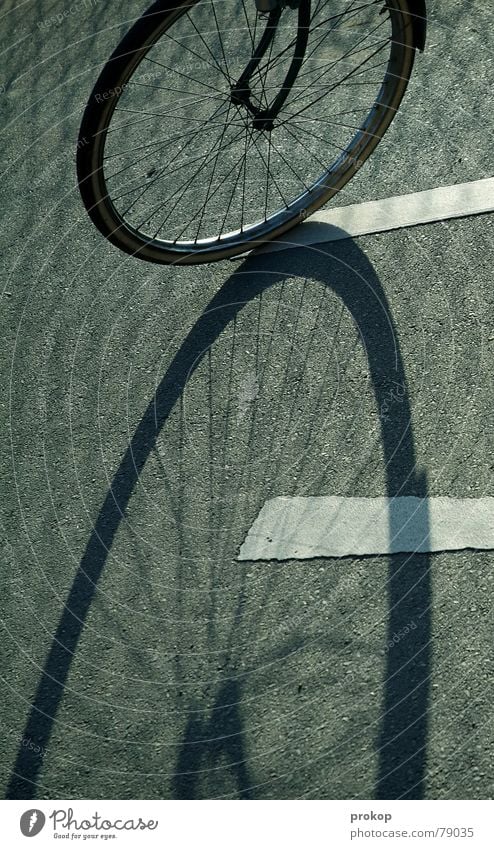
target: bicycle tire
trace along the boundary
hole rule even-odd
[[[145,117],[123,125],[112,126],[112,120],[118,112],[141,112],[119,106],[122,99],[127,98],[124,102],[128,102],[128,91],[137,86],[173,93],[173,89],[141,83],[144,58],[158,67],[160,63],[149,55],[153,49],[175,42],[189,52],[194,53],[183,35],[170,33],[175,24],[182,22],[182,32],[191,21],[203,42],[212,37],[209,31],[199,30],[190,15],[201,6],[199,13],[206,20],[203,0],[183,0],[178,2],[157,0],[126,34],[104,67],[95,85],[83,115],[77,149],[77,172],[79,186],[83,202],[90,217],[101,233],[112,243],[125,252],[149,261],[166,264],[195,264],[215,261],[241,254],[270,240],[276,239],[325,204],[341,190],[356,173],[372,153],[388,128],[400,105],[408,84],[414,61],[415,45],[413,21],[414,17],[407,0],[390,0],[381,6],[380,12],[376,14],[377,5],[374,1],[355,8],[355,0],[349,4],[348,10],[330,18],[338,20],[338,25],[331,23],[329,34],[334,31],[340,39],[358,37],[358,22],[354,23],[356,14],[355,10],[366,9],[377,19],[377,14],[389,21],[390,34],[386,41],[389,46],[389,55],[386,60],[383,78],[379,84],[377,96],[373,96],[371,104],[364,120],[355,127],[349,127],[353,133],[346,147],[334,144],[329,138],[327,144],[338,148],[340,152],[334,161],[325,163],[326,170],[319,174],[317,179],[306,177],[303,181],[305,188],[288,203],[277,184],[276,188],[286,207],[268,215],[267,210],[268,187],[266,187],[265,217],[245,226],[242,221],[239,228],[201,238],[197,235],[196,240],[164,237],[153,232],[158,216],[147,233],[143,225],[137,227],[131,220],[128,211],[124,212],[115,205],[126,193],[120,195],[108,185],[111,179],[134,168],[137,161],[119,170],[113,175],[107,174],[106,160],[155,146],[154,151],[143,154],[143,159],[155,154],[160,155],[167,151],[172,162],[173,152],[168,138],[160,148],[155,147],[162,140],[142,143],[140,138],[136,140],[139,146],[105,156],[110,134],[127,129],[127,134],[132,138],[132,127],[155,119],[170,118],[168,122],[158,122],[170,130],[174,120],[193,122],[202,120],[193,116],[199,114],[199,110],[209,108],[207,98],[220,100],[220,108],[228,109],[226,119],[220,126],[229,128],[222,130],[224,136],[226,132],[245,123],[246,141],[248,131],[254,140],[249,142],[252,149],[254,144],[259,161],[266,165],[265,159],[258,156],[259,150],[256,140],[261,138],[253,131],[251,116],[245,115],[235,103],[237,125],[227,119],[231,110],[231,90],[224,84],[225,90],[216,89],[220,94],[208,95],[202,92],[214,86],[204,81],[204,75],[198,80],[196,76],[192,77],[195,85],[202,86],[198,91],[182,92],[193,95],[202,94],[195,103],[178,99],[178,103],[184,102],[192,113],[175,114],[169,113],[142,112]],[[168,175],[173,177],[184,165],[178,165],[176,171],[155,169],[140,175],[146,181],[136,187],[135,192],[144,186],[142,196],[147,192],[151,198],[150,188]],[[283,73],[283,63],[289,60],[283,56],[289,51],[280,46],[278,56],[266,63],[266,80],[268,74]],[[201,142],[215,125],[209,117],[203,124],[203,133],[195,132],[195,123],[189,131],[189,141],[184,144],[185,149],[195,139],[196,144]],[[218,24],[216,25],[225,61],[213,56],[214,63],[209,63],[222,83],[220,72],[226,77],[225,69],[228,70],[226,54]],[[335,67],[337,62],[349,56],[349,52],[331,65],[311,65],[307,62],[309,70],[304,70],[305,78],[324,69],[316,80],[320,79]],[[335,101],[337,88],[365,86],[364,82],[356,81],[355,71],[346,73],[351,83],[340,83],[328,90]],[[301,94],[290,92],[292,99],[286,102],[291,106],[303,97],[313,97],[314,83],[310,80]],[[275,129],[283,129],[285,134],[295,129],[295,121],[288,130],[287,124],[301,112],[287,113],[288,117],[278,123]],[[278,161],[290,154],[297,165],[299,160],[287,144],[285,138],[283,152],[276,150]],[[259,70],[258,101],[262,106],[263,98],[268,103],[266,89]],[[210,193],[205,201],[222,190],[227,184],[218,172],[216,176],[218,184],[211,195],[211,186],[206,190]],[[268,142],[268,151],[275,150],[273,139],[275,134],[274,128],[271,132],[262,130],[262,139]],[[161,63],[164,70],[169,69],[168,77],[181,73],[180,82],[189,75]],[[195,193],[204,190],[204,185],[197,180],[195,186],[191,184],[189,204]],[[228,8],[229,15],[233,13],[233,3],[239,9],[246,9],[244,0],[232,0]],[[345,128],[345,124],[315,117],[311,122],[324,121],[333,125],[331,132],[337,125]],[[232,180],[236,177],[236,182],[230,203],[236,202],[235,190],[239,177],[234,164]],[[321,43],[328,38],[328,32],[323,29],[323,34],[317,33],[315,37]],[[243,179],[245,192],[247,165],[247,151],[246,147]],[[211,163],[206,154],[199,154],[198,159],[203,157],[204,167],[209,167]],[[295,182],[295,178],[285,169],[283,180]],[[249,50],[252,54],[256,41],[249,26],[249,33],[252,44]],[[233,30],[225,28],[224,37],[231,39]],[[216,152],[213,147],[216,169],[221,148]],[[219,218],[223,214],[218,202],[218,211],[214,206],[214,213]],[[308,107],[302,107],[301,113],[314,106],[318,101],[312,101]],[[304,132],[309,135],[307,119],[305,129],[297,128],[297,132]],[[189,229],[195,228],[196,221],[192,215]],[[317,0],[318,6],[323,8],[327,0]],[[311,149],[310,156],[318,160],[318,154]],[[293,30],[293,10],[291,18],[286,18]],[[326,44],[324,58],[330,54],[330,48]],[[254,171],[250,179],[257,179],[259,188],[259,177]],[[352,55],[359,54],[358,41]],[[268,157],[266,185],[270,174]],[[181,131],[173,139],[173,129],[171,142],[181,137]],[[314,137],[326,142],[326,136],[319,137],[312,133]],[[346,28],[350,34],[342,36],[341,31]],[[303,143],[297,142],[303,149],[306,138],[302,137]],[[243,197],[242,204],[248,203],[250,199]],[[242,43],[240,32],[237,37],[238,44]],[[201,225],[205,215],[204,209],[201,215]],[[348,16],[342,25],[343,13]],[[292,172],[299,174],[291,163]],[[340,91],[337,95],[343,97],[345,93]],[[270,191],[275,195],[275,189],[271,186]],[[321,24],[313,27],[314,33]],[[210,43],[208,52],[213,55]],[[183,192],[190,191],[188,184]],[[222,8],[223,13],[227,8],[226,3]],[[134,79],[138,71],[141,77]],[[345,114],[344,110],[334,115]],[[215,11],[213,16],[217,22],[217,16]],[[156,97],[153,91],[149,97]],[[328,95],[321,95],[319,101]],[[186,108],[179,105],[175,109]],[[310,186],[305,185],[312,179]],[[136,208],[139,201],[134,201]],[[305,122],[298,121],[299,126]],[[351,31],[352,25],[356,34]],[[111,139],[118,138],[114,134]],[[163,201],[162,206],[168,208]],[[248,0],[252,5],[254,0]],[[127,193],[133,193],[131,188]],[[308,167],[308,162],[303,167]]]

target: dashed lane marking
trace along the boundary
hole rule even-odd
[[[238,560],[279,560],[374,555],[387,555],[400,552],[430,552],[469,549],[494,549],[494,497],[459,499],[444,497],[423,498],[408,496],[389,498],[344,497],[320,496],[316,497],[275,497],[265,503],[240,549]]]
[[[477,215],[494,211],[494,177],[481,180],[368,202],[319,211],[278,241],[270,243],[259,249],[258,253],[278,251],[305,245],[318,244],[440,221]]]

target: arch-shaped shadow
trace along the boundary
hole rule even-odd
[[[307,249],[294,249],[285,253],[248,258],[215,295],[182,344],[161,381],[136,430],[113,479],[76,574],[53,640],[22,737],[34,743],[31,748],[20,745],[7,793],[7,798],[35,798],[39,773],[72,662],[95,591],[117,531],[147,459],[164,424],[201,358],[245,304],[285,276],[307,276]],[[379,762],[376,790],[377,798],[423,798],[426,755],[430,659],[430,621],[431,593],[428,555],[397,555],[390,557],[388,588],[389,615],[387,664],[380,735],[378,740]],[[388,495],[428,495],[425,476],[417,472],[407,382],[395,328],[385,293],[369,261],[354,242],[348,239],[310,254],[310,278],[331,288],[350,312],[360,332],[367,356],[378,409],[390,411],[380,419]],[[243,761],[241,721],[237,713],[229,719],[229,756],[233,763]],[[177,774],[186,774],[201,755],[190,746],[191,730],[188,726],[177,766]],[[217,697],[216,725],[226,713],[223,706],[236,701],[230,691]],[[248,776],[245,767],[237,775],[241,797],[248,798]],[[416,626],[405,639],[393,644],[393,635],[412,621]],[[391,388],[400,386],[400,403],[389,405]],[[391,511],[391,534],[400,531]],[[422,511],[423,534],[427,535],[427,513]],[[248,277],[248,290],[242,272],[256,272]],[[179,779],[175,784],[178,796],[182,796]],[[356,273],[349,282],[348,266]],[[360,277],[367,285],[354,285]]]

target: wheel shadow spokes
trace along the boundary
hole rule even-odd
[[[183,391],[186,383],[208,350],[247,303],[286,277],[307,277],[307,249],[295,249],[279,254],[249,258],[227,281],[196,322],[167,369],[128,446],[100,510],[57,627],[22,737],[33,742],[33,747],[19,746],[6,798],[35,798],[38,778],[69,673],[95,592],[119,527],[148,458],[163,427]],[[378,740],[379,760],[376,793],[377,798],[421,798],[424,794],[430,666],[431,591],[428,555],[390,557],[388,588],[388,642],[381,727]],[[368,259],[350,239],[319,251],[310,250],[311,278],[336,294],[353,318],[366,353],[377,407],[381,411],[386,402],[388,413],[380,417],[380,429],[386,467],[387,495],[427,496],[426,476],[417,472],[408,390],[398,339],[385,293]],[[200,729],[216,737],[226,737],[229,741],[223,752],[234,766],[240,796],[247,799],[249,783],[240,711],[224,707],[238,704],[241,695],[236,682],[227,675],[219,687],[213,719]],[[201,758],[201,750],[190,745],[199,733],[192,718],[186,728],[176,767],[175,796],[195,791],[194,778],[179,778],[196,770],[184,769],[188,758]],[[392,637],[412,621],[414,626],[407,638],[395,644]],[[397,385],[401,387],[399,403],[389,405],[390,390]],[[428,530],[427,511],[422,513],[424,536]],[[228,735],[220,733],[225,723],[231,729]]]

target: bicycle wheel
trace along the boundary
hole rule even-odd
[[[238,254],[284,233],[332,198],[353,177],[380,141],[401,103],[411,72],[415,53],[413,20],[407,0],[299,0],[299,9],[281,7],[265,15],[258,12],[253,0],[187,0],[179,3],[159,0],[132,27],[103,69],[83,115],[77,154],[78,178],[83,201],[93,221],[105,237],[124,251],[154,262],[190,264],[213,261]]]

